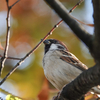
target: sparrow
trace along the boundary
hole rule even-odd
[[[70,52],[69,51],[66,45],[62,42],[58,40],[54,39],[48,39],[43,42],[45,46],[44,49],[43,65],[44,73],[49,82],[56,88],[59,90],[60,90],[64,87],[63,86],[71,82],[72,81],[84,71],[88,69],[88,67],[79,60],[75,55]],[[93,86],[92,91],[98,94],[100,94],[100,89],[98,87],[94,87]]]

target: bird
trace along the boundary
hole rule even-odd
[[[69,51],[66,45],[62,42],[56,39],[47,39],[43,41],[44,45],[44,50],[43,65],[44,72],[45,76],[47,79],[56,89],[61,90],[63,87],[64,86],[72,81],[84,71],[88,69],[88,67],[84,64],[73,54]],[[96,92],[94,93],[100,94],[100,89],[97,87],[93,87],[92,89],[92,93]]]

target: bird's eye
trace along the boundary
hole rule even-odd
[[[50,44],[51,43],[48,39],[48,44]]]
[[[57,47],[60,49],[64,49],[64,47],[60,46]]]

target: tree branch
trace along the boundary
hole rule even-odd
[[[10,6],[10,9],[16,4],[21,0],[17,0],[14,4]]]
[[[94,16],[95,20],[94,21],[96,25],[94,26],[96,27],[97,24],[97,28],[95,28],[95,38],[93,35],[91,35],[84,30],[68,13],[64,6],[57,0],[45,0],[57,13],[68,25],[71,29],[78,37],[80,39],[88,46],[92,54],[97,61],[95,62],[98,62],[94,67],[90,68],[89,69],[85,71],[81,74],[74,80],[63,88],[60,94],[60,96],[59,94],[55,100],[82,100],[82,98],[91,88],[95,86],[100,85],[100,77],[99,79],[100,73],[100,27],[99,29],[100,25],[100,22],[98,22],[100,18],[100,0],[93,0],[94,8]],[[95,12],[96,10],[96,14],[95,16]],[[96,52],[97,54],[95,57]],[[97,16],[99,17],[96,17]]]
[[[81,4],[84,0],[80,0],[69,12],[69,13],[73,11],[77,6]]]
[[[67,25],[68,23],[68,25],[71,29],[78,37],[80,39],[90,48],[92,47],[92,40],[93,36],[91,35],[82,28],[69,14],[66,8],[57,0],[45,0],[56,12],[66,23]]]
[[[92,54],[95,59],[96,62],[99,63],[100,63],[100,20],[99,22],[100,18],[100,0],[92,0],[93,4],[94,12],[93,17],[94,15],[94,27],[95,25],[94,32],[94,43],[93,41],[94,47],[92,52],[94,52]],[[99,52],[98,53],[98,51],[99,51]]]
[[[8,59],[19,60],[21,60],[21,58],[9,57],[6,58]],[[3,57],[1,54],[0,57]]]
[[[100,84],[100,77],[99,79],[100,73],[100,67],[97,65],[93,66],[95,67],[89,68],[89,69],[85,71],[81,74],[74,80],[70,83],[65,86],[62,90],[60,94],[55,100],[61,100],[59,99],[60,97],[60,96],[66,100],[66,99],[71,100],[80,100],[80,98],[82,98],[91,88]]]
[[[6,39],[6,43],[4,51],[4,54],[2,58],[1,59],[1,63],[0,72],[0,76],[1,76],[4,66],[4,64],[7,58],[7,56],[9,44],[10,30],[10,14],[9,3],[8,5],[9,1],[10,0],[6,0],[7,8],[7,19],[6,17],[7,25],[7,32]]]
[[[54,30],[60,25],[62,21],[59,22],[51,29],[49,33],[45,34],[47,35],[42,39],[41,40],[33,49],[22,58],[21,59],[10,71],[1,81],[0,84],[1,86],[7,78],[19,67],[19,64],[20,66],[22,62],[23,63],[25,59],[29,57],[42,43],[49,35],[51,35]]]
[[[6,17],[7,24],[7,28],[6,41],[4,52],[3,57],[1,59],[0,74],[0,76],[1,76],[4,66],[4,64],[7,58],[7,55],[9,46],[10,32],[10,11],[11,9],[19,0],[14,3],[13,5],[9,6],[9,0],[6,0],[7,8],[7,19]]]

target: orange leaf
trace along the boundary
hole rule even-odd
[[[45,77],[45,80],[44,80],[42,88],[39,94],[38,95],[38,99],[41,100],[48,100],[49,96],[49,87],[47,79]]]
[[[98,98],[97,94],[92,94],[91,92],[87,92],[89,93],[85,94],[85,100],[96,100]]]
[[[0,44],[0,49],[3,50],[4,50],[3,46],[1,45],[1,41]]]

